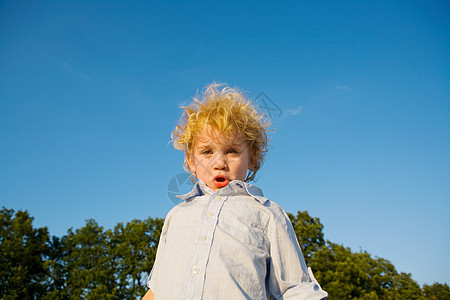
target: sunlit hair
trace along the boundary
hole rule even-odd
[[[229,138],[238,135],[242,135],[246,142],[249,148],[250,164],[252,168],[248,173],[245,181],[249,181],[253,180],[257,172],[261,167],[268,144],[267,129],[270,125],[264,118],[243,94],[241,91],[220,84],[214,83],[205,87],[201,94],[196,96],[193,101],[189,106],[183,107],[184,111],[180,121],[172,133],[172,140],[174,144],[174,148],[185,152],[187,156],[191,155],[195,141],[205,128],[217,130],[219,134]],[[184,166],[187,171],[191,172],[185,159]]]

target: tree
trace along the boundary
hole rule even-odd
[[[117,286],[121,299],[129,299],[141,296],[145,293],[146,280],[155,260],[157,247],[163,223],[163,220],[158,218],[155,219],[149,218],[143,221],[138,220],[134,220],[124,225],[120,222],[115,228],[111,240],[111,256],[117,269],[116,274]]]
[[[403,273],[398,273],[392,263],[382,258],[372,257],[369,253],[362,251],[354,253],[348,248],[330,241],[324,242],[322,230],[323,226],[318,218],[313,218],[306,211],[298,212],[296,216],[288,214],[308,265],[313,269],[315,276],[323,287],[329,294],[329,299],[424,299],[422,288],[411,278],[411,274]],[[433,289],[428,287],[429,297],[434,297],[433,290],[442,297],[446,297],[445,286],[437,286]]]
[[[49,235],[46,227],[34,229],[32,225],[33,218],[29,216],[28,211],[17,211],[14,216],[14,211],[3,208],[0,214],[0,294],[4,300],[9,299],[37,299],[42,297],[46,291],[45,284],[48,274],[44,266],[44,261],[48,252],[48,247]]]
[[[370,267],[364,261],[366,257],[365,252],[360,255],[353,255],[349,248],[327,241],[327,245],[316,252],[311,258],[311,267],[314,271],[315,276],[322,286],[330,295],[329,299],[363,299],[362,297],[369,299],[378,299],[376,291],[369,287],[369,275],[367,271]]]
[[[61,299],[115,299],[117,292],[115,277],[115,265],[109,254],[109,238],[111,234],[110,230],[106,231],[93,220],[91,219],[86,221],[86,225],[74,232],[70,228],[67,235],[62,237],[59,254],[63,256],[55,262],[54,266],[61,270],[62,276],[65,280],[62,290],[57,291],[48,296],[48,298],[56,296]]]
[[[423,295],[423,291],[420,287],[418,283],[413,280],[410,273],[405,273],[401,273],[394,276],[394,285],[391,291],[390,295],[390,299],[416,299],[420,300],[425,299]]]
[[[47,287],[47,292],[43,299],[59,299],[57,300],[65,299],[69,299],[69,295],[63,291],[66,289],[66,282],[68,277],[68,273],[66,268],[66,264],[64,263],[64,259],[67,254],[64,250],[64,248],[60,238],[53,236],[50,242],[49,247],[48,259],[45,261],[44,265],[47,270],[49,274],[48,279],[46,283]]]
[[[74,231],[70,228],[65,236],[49,238],[47,228],[33,228],[32,219],[26,211],[15,212],[4,208],[0,214],[0,296],[2,300],[13,299],[138,299],[146,292],[145,285],[148,273],[152,268],[163,223],[163,219],[134,220],[125,224],[118,223],[113,230],[105,230],[93,220],[87,220],[85,226]],[[420,287],[408,273],[398,273],[392,263],[382,258],[373,257],[365,251],[353,252],[349,248],[329,241],[325,242],[323,236],[323,226],[318,218],[313,218],[305,211],[296,215],[288,214],[308,264],[313,269],[315,277],[329,294],[329,299],[378,299],[395,300],[399,299],[436,300],[450,299],[450,290],[447,284],[436,283]]]
[[[321,285],[330,295],[329,299],[385,299],[390,300],[405,299],[423,299],[422,291],[419,285],[411,278],[411,274],[401,273],[399,275],[394,266],[389,261],[382,258],[374,258],[368,253],[364,251],[353,253],[349,248],[327,241],[326,247],[322,248],[312,255],[311,260],[311,267],[314,271],[315,276]]]
[[[142,297],[146,290],[145,286],[146,280],[155,260],[157,246],[163,223],[163,219],[155,219],[149,218],[143,221],[134,220],[124,225],[120,223],[115,226],[114,230],[105,230],[93,220],[87,220],[85,226],[74,231],[70,229],[67,235],[59,239],[54,237],[51,243],[52,252],[46,264],[52,275],[49,284],[49,291],[43,299],[134,299]]]
[[[424,295],[427,300],[445,300],[450,299],[450,289],[447,283],[442,284],[436,282],[432,285],[427,285],[426,283],[423,287]]]
[[[298,211],[296,217],[292,214],[288,213],[288,214],[304,256],[306,262],[309,266],[311,255],[325,245],[324,238],[323,230],[323,226],[320,222],[320,218],[314,218],[309,215],[307,211],[302,212]]]

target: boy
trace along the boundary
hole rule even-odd
[[[306,265],[290,221],[280,206],[264,197],[259,187],[246,183],[252,180],[262,164],[268,141],[266,132],[269,125],[250,103],[241,92],[213,83],[205,89],[202,99],[195,99],[189,107],[185,107],[183,118],[172,135],[175,148],[185,152],[185,169],[198,179],[192,191],[179,197],[184,201],[172,209],[167,215],[162,231],[155,262],[147,284],[150,289],[143,299],[255,299],[267,299],[271,296],[276,299],[324,299],[328,295],[321,288]]]

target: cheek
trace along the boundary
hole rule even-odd
[[[210,162],[206,159],[198,158],[195,161],[195,167],[197,170],[197,171],[199,170],[206,169],[208,166]]]
[[[248,169],[250,168],[249,162],[247,161],[241,161],[239,165],[239,170],[241,174],[246,174]]]

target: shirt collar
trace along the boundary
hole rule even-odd
[[[228,185],[222,188],[215,192],[211,189],[202,181],[198,180],[191,191],[189,193],[182,195],[178,195],[177,197],[187,202],[191,200],[195,197],[203,195],[212,195],[214,194],[222,196],[232,196],[237,195],[250,196],[257,200],[263,204],[269,199],[264,196],[262,190],[258,187],[254,185],[238,180],[231,181]]]

